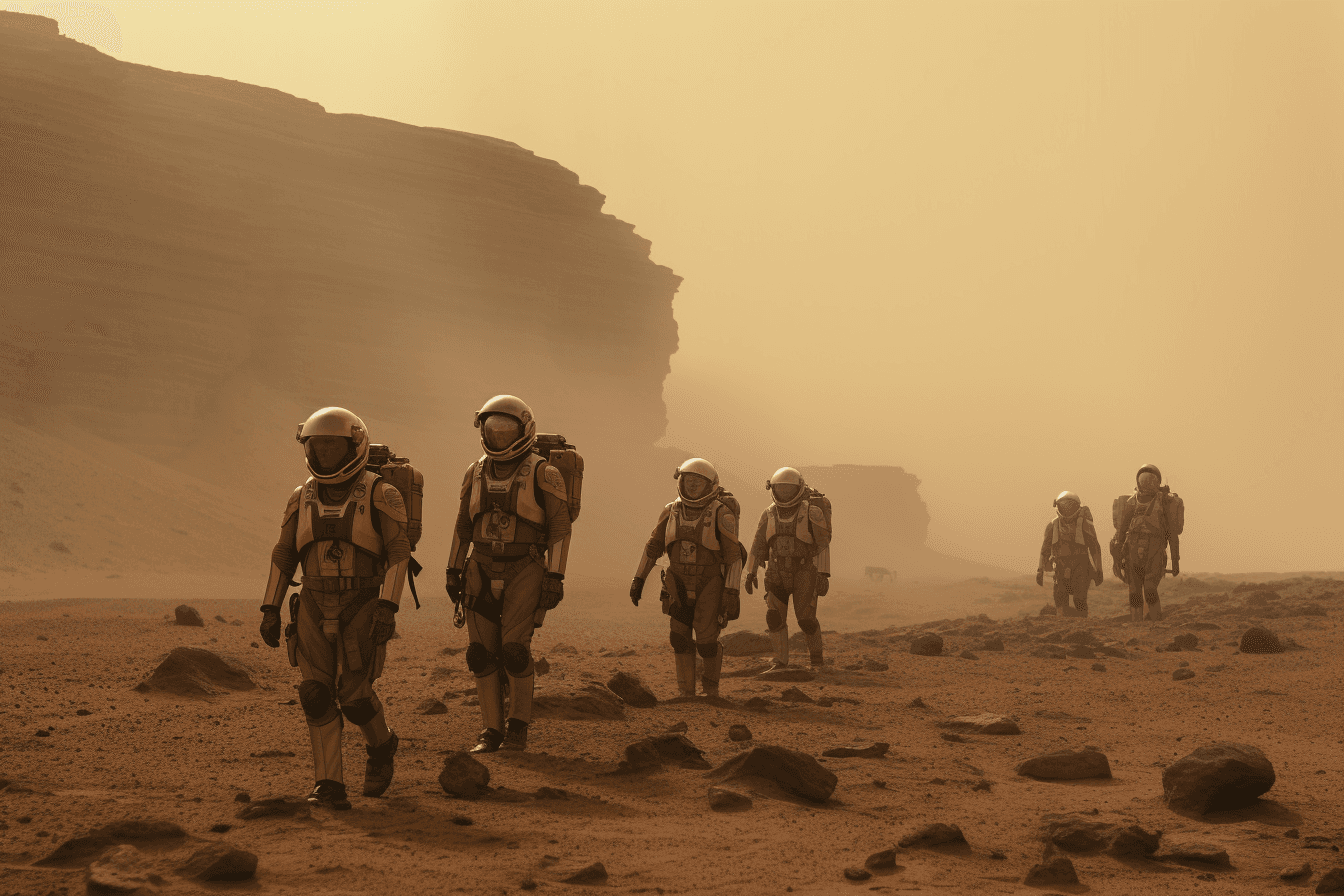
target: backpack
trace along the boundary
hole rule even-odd
[[[407,458],[398,456],[387,445],[371,444],[365,470],[377,473],[380,478],[396,488],[402,497],[407,516],[407,535],[413,553],[422,534],[423,474],[414,468]],[[407,581],[418,610],[420,606],[415,587],[415,577],[423,568],[413,556],[409,563]]]
[[[720,489],[718,497],[721,502],[733,513],[738,522],[739,530],[739,549],[741,558],[741,562],[745,563],[747,559],[747,550],[741,540],[742,522],[740,503],[736,497],[730,492],[726,490]]]
[[[810,506],[817,507],[822,511],[827,528],[830,529],[832,525],[832,508],[830,500],[822,493],[809,487],[809,493],[806,500]]]
[[[1113,527],[1117,533],[1121,533],[1121,530],[1126,503],[1131,495],[1125,494],[1114,499],[1112,507],[1113,523]]]
[[[570,521],[577,521],[581,508],[581,498],[584,461],[573,445],[566,442],[562,435],[552,434],[537,434],[534,450],[559,471],[565,483]]]

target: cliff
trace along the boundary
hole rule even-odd
[[[0,247],[0,414],[26,441],[81,450],[81,434],[159,464],[165,481],[186,475],[254,522],[248,550],[272,537],[285,496],[304,475],[293,427],[318,406],[344,404],[364,417],[374,437],[409,455],[427,474],[426,522],[445,544],[463,467],[480,452],[470,415],[490,395],[511,391],[531,403],[543,431],[559,431],[580,443],[592,469],[648,448],[666,428],[661,389],[677,339],[671,304],[681,278],[650,260],[650,245],[628,224],[602,212],[604,197],[560,165],[500,139],[324,111],[319,105],[271,89],[123,63],[59,35],[51,19],[0,12]],[[101,450],[60,468],[46,500],[71,505],[127,465]],[[49,555],[53,532],[31,534],[32,553],[20,565],[87,563],[116,553],[105,540]],[[614,498],[601,487],[591,490],[585,521],[609,519]],[[201,523],[199,539],[236,539],[232,519]],[[129,525],[134,514],[115,500],[114,517]]]

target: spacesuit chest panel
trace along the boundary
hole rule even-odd
[[[1054,529],[1051,548],[1052,555],[1057,557],[1088,553],[1080,519],[1069,523],[1058,517],[1053,522]]]
[[[1166,537],[1167,531],[1164,509],[1160,495],[1155,497],[1146,505],[1139,503],[1136,498],[1132,498],[1135,502],[1133,514],[1130,521],[1129,533]]]
[[[786,519],[782,516],[777,505],[771,505],[767,519],[766,532],[766,540],[772,557],[791,557],[809,553],[815,542],[808,522],[805,502]]]
[[[665,541],[670,562],[685,565],[705,565],[719,562],[721,547],[716,523],[721,502],[715,501],[706,506],[695,519],[686,519],[683,505],[678,501],[672,505],[665,531]]]
[[[490,476],[488,458],[479,459],[473,477],[470,510],[477,539],[501,544],[534,543],[543,540],[540,536],[545,531],[546,519],[543,507],[538,503],[535,492],[535,473],[545,459],[535,454],[524,459],[510,478],[496,479]]]
[[[380,559],[384,552],[383,540],[375,526],[372,490],[379,476],[371,471],[365,471],[351,490],[346,501],[339,504],[328,505],[321,502],[318,482],[311,478],[305,483],[301,498],[296,546],[301,555],[316,541],[337,541],[350,544]]]

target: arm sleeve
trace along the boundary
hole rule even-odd
[[[740,590],[743,562],[738,533],[737,517],[726,507],[719,509],[717,522],[724,558],[724,589]]]
[[[270,573],[267,584],[263,604],[278,607],[282,601],[300,561],[296,545],[297,539],[299,509],[302,490],[302,486],[295,489],[288,502],[284,513],[279,539],[272,552]]]
[[[670,512],[669,507],[664,507],[646,545],[644,553],[636,570],[635,578],[645,579],[658,560],[666,552],[666,527]]]
[[[752,574],[761,566],[766,564],[768,559],[768,546],[766,542],[766,535],[769,512],[768,508],[761,514],[749,554],[747,564],[747,574]]]
[[[467,553],[472,541],[472,520],[470,512],[471,502],[471,489],[477,464],[473,463],[467,469],[461,489],[459,510],[454,527],[454,536],[450,551],[449,568],[462,570],[465,566]]]
[[[1046,525],[1038,562],[1038,571],[1044,571],[1049,569],[1051,557],[1051,549],[1053,538],[1054,522],[1050,521]]]

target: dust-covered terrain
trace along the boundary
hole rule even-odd
[[[224,887],[271,893],[361,893],[393,883],[405,892],[560,892],[585,883],[631,893],[908,891],[1245,893],[1289,886],[1311,893],[1341,861],[1344,746],[1329,718],[1341,698],[1339,627],[1344,580],[1317,576],[1261,583],[1197,575],[1167,582],[1165,622],[1134,625],[1114,584],[1095,590],[1091,619],[1038,616],[1047,594],[1028,580],[889,585],[843,581],[820,603],[828,660],[826,671],[764,681],[763,607],[750,597],[727,635],[722,700],[677,700],[664,619],[653,605],[592,613],[620,583],[578,582],[533,642],[543,667],[528,752],[482,756],[489,781],[470,799],[444,792],[470,790],[471,768],[458,756],[480,728],[472,680],[463,661],[466,633],[452,627],[447,602],[430,587],[424,610],[403,610],[380,691],[402,743],[394,784],[383,799],[358,797],[364,756],[357,731],[344,750],[352,811],[310,810],[301,798],[312,783],[307,733],[284,652],[258,646],[256,600],[224,599],[258,583],[241,580],[34,580],[10,586],[0,607],[0,893],[79,893],[91,878],[107,892],[190,892]],[[1273,765],[1273,787],[1241,808],[1199,814],[1164,802],[1163,771],[1197,749],[1222,741],[1254,747]],[[1024,759],[1086,747],[1101,752],[1112,777],[1056,780],[1017,774]],[[247,676],[224,678],[155,669],[182,646],[210,651]],[[1256,625],[1275,633],[1283,653],[1240,652],[1242,634]],[[257,863],[247,883],[200,883],[201,869],[248,867],[246,853]],[[200,612],[203,627],[176,625],[175,607],[185,602]],[[648,699],[612,678],[620,671],[637,677],[658,702]],[[1081,883],[1060,881],[1061,856]],[[909,840],[930,824],[950,827]]]

